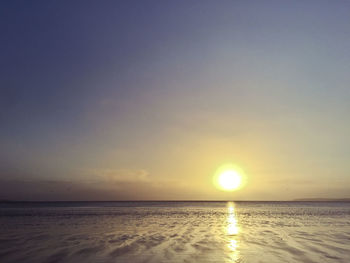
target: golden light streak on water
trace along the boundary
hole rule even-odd
[[[229,257],[231,262],[237,262],[239,259],[239,230],[240,230],[236,216],[235,211],[235,207],[233,202],[228,202],[227,207],[227,219],[226,234],[228,238],[228,242],[227,246],[229,250],[230,254]]]

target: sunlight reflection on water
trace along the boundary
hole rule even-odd
[[[231,262],[236,262],[239,258],[239,252],[238,248],[239,248],[238,236],[240,228],[239,228],[237,219],[235,213],[235,207],[233,202],[228,202],[227,207],[227,213],[228,211],[227,220],[226,233],[228,237],[228,245],[227,245],[230,252],[229,258],[233,261]]]

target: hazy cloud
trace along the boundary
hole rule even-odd
[[[146,182],[150,180],[149,172],[143,169],[121,169],[117,170],[111,169],[103,169],[101,170],[94,170],[90,171],[90,174],[96,177],[96,180],[108,181],[117,182]]]

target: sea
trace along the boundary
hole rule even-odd
[[[350,263],[350,202],[210,202],[173,201],[169,202],[0,202],[0,263],[55,263],[59,262],[72,263],[86,263],[113,262],[117,263],[160,262],[247,262],[252,263],[295,262],[316,263],[329,262]]]

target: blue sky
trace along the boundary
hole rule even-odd
[[[343,1],[86,1],[2,1],[0,5],[0,30],[2,38],[0,45],[1,90],[0,103],[0,177],[3,194],[0,198],[53,200],[70,199],[84,200],[155,199],[290,199],[302,197],[348,197],[350,181],[349,99],[350,41],[350,2]],[[233,193],[221,192],[214,188],[211,179],[217,168],[228,162],[237,164],[244,170],[249,180],[245,188]]]

